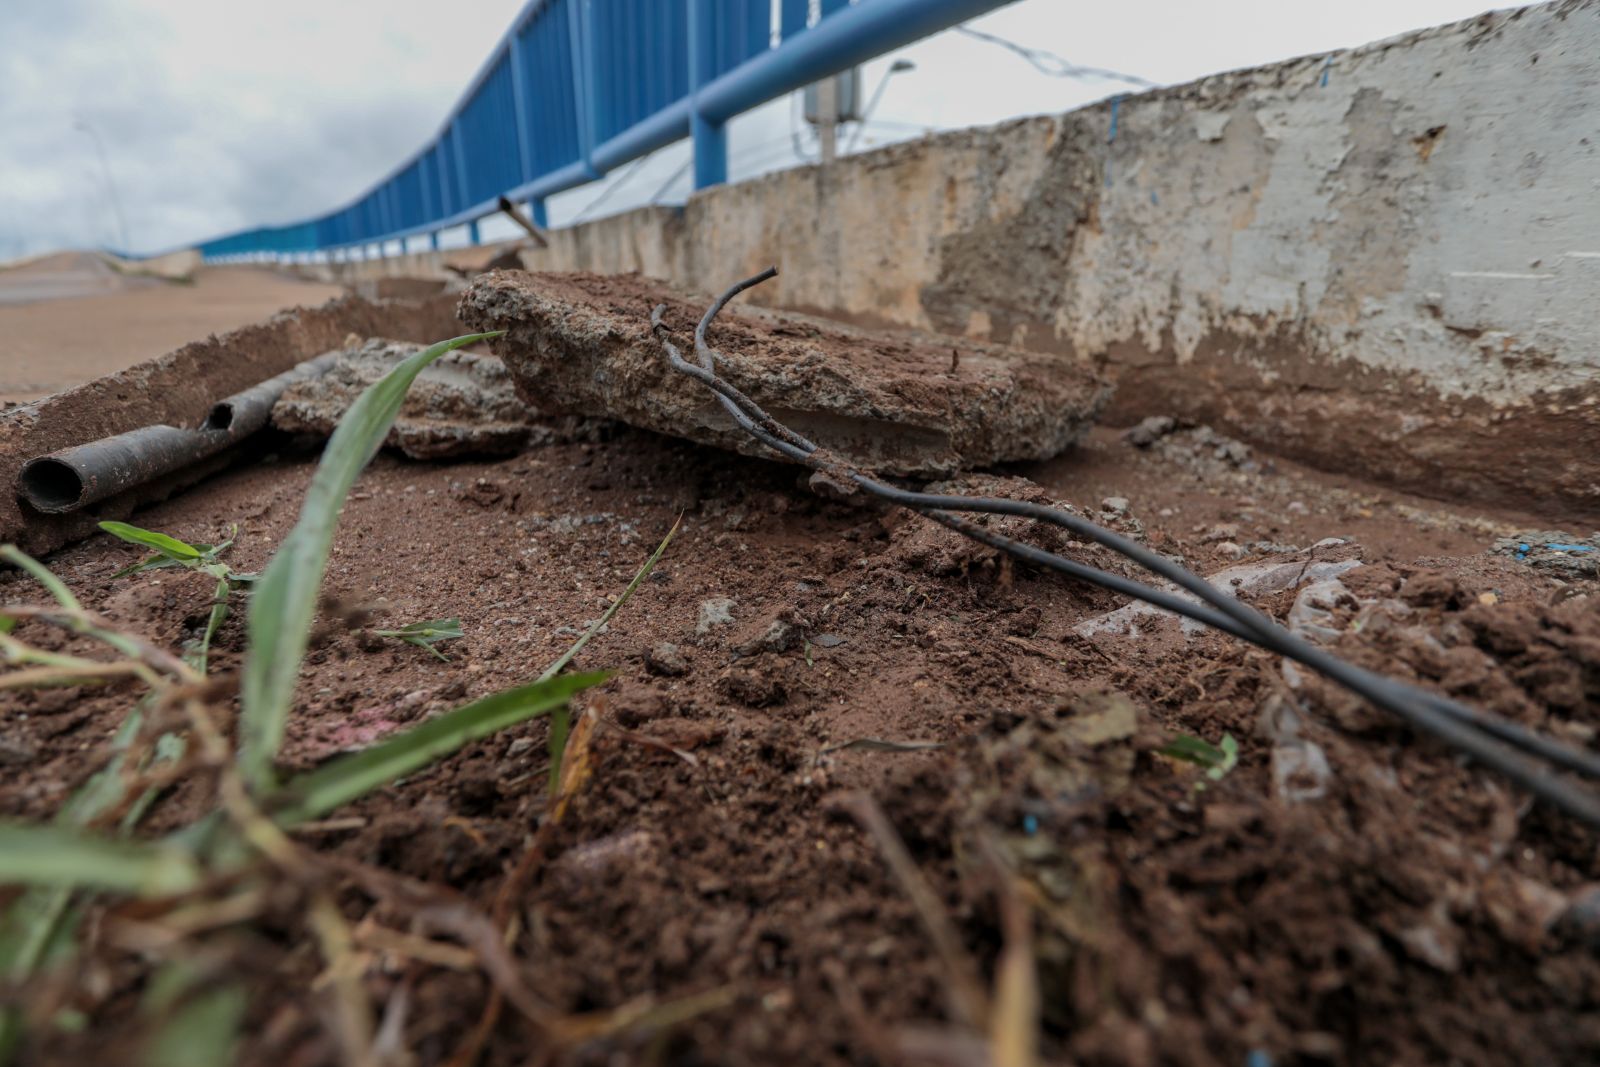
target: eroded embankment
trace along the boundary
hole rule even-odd
[[[534,675],[600,612],[679,515],[684,526],[656,572],[578,662],[619,672],[588,704],[609,723],[594,746],[595,771],[516,899],[518,977],[562,1015],[720,992],[702,1013],[670,1027],[620,1028],[572,1057],[642,1056],[660,1040],[675,1058],[776,1063],[927,1062],[929,1048],[978,1044],[916,910],[857,821],[860,790],[876,798],[948,917],[981,988],[992,989],[1003,949],[1035,960],[1044,1054],[1094,1064],[1289,1062],[1587,1062],[1598,1053],[1592,838],[1473,768],[1320,687],[1291,689],[1278,658],[1148,620],[1136,639],[1084,625],[1120,603],[1099,590],[1013,567],[924,519],[827,503],[796,485],[795,469],[630,429],[602,442],[551,445],[493,462],[418,463],[384,456],[355,488],[336,538],[318,635],[301,678],[284,763],[297,770]],[[1350,599],[1328,603],[1342,654],[1574,738],[1600,727],[1595,582],[1558,580],[1513,559],[1484,557],[1497,523],[1274,464],[1219,435],[1178,428],[1141,448],[1104,432],[1026,481],[980,477],[952,488],[1063,500],[1205,572],[1230,565],[1291,575],[1241,592],[1281,617],[1302,593],[1293,575],[1336,560]],[[306,848],[448,887],[487,913],[546,809],[546,728],[533,722],[476,744],[297,837]],[[126,694],[101,689],[16,695],[1,734],[0,814],[36,818],[52,813],[119,720]],[[210,965],[251,979],[253,1018],[240,1063],[333,1061],[303,916],[270,908],[254,921],[274,936],[236,939]],[[236,469],[138,515],[140,524],[204,542],[239,524],[232,565],[259,570],[293,524],[312,466],[293,457]],[[203,576],[164,570],[113,579],[140,551],[100,537],[51,560],[88,607],[173,649],[202,627],[213,592]],[[398,1039],[421,1063],[444,1063],[476,1025],[491,985],[476,968],[380,964],[380,952],[358,973],[375,1006],[407,990]],[[71,1062],[141,1034],[137,966],[120,955],[76,1007],[95,1021],[85,1032],[36,1028],[28,1062]],[[1238,741],[1239,764],[1218,780],[1157,752],[1174,735]],[[371,631],[441,615],[461,618],[447,663]],[[489,1033],[489,1062],[518,1061],[547,1040],[512,1013]],[[237,616],[217,636],[212,669],[225,680],[239,668],[246,634]],[[405,929],[406,910],[349,894],[349,920]],[[180,821],[192,794],[179,791],[152,812],[153,832]],[[5,574],[0,599],[32,599],[36,590]],[[1120,566],[1101,550],[1055,544],[1099,566]],[[1001,916],[1022,901],[1030,944]],[[24,623],[29,641],[56,642],[52,631]],[[905,742],[944,743],[943,750],[885,750]]]

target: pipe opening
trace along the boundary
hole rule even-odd
[[[69,510],[78,505],[85,495],[86,487],[80,473],[65,462],[47,457],[41,457],[26,463],[20,475],[20,487],[26,500],[40,512],[57,513]]]
[[[222,401],[213,406],[205,421],[202,428],[208,430],[226,430],[230,428],[234,415],[233,403],[226,401]]]

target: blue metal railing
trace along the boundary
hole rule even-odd
[[[203,243],[199,250],[210,261],[265,253],[279,255],[361,248],[425,234],[465,224],[476,234],[476,221],[496,211],[499,196],[530,202],[536,222],[545,223],[544,200],[675,141],[692,136],[697,189],[727,181],[726,122],[735,115],[868,59],[1013,0],[820,0],[813,15],[811,0],[581,0],[529,0],[435,138],[382,182],[342,209],[313,220],[241,232]]]

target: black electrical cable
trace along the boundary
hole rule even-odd
[[[1507,750],[1495,739],[1580,773],[1600,778],[1600,756],[1567,746],[1510,721],[1352,665],[1313,645],[1174,562],[1110,530],[1059,509],[1013,500],[920,493],[885,484],[863,473],[774,420],[751,399],[716,374],[714,354],[705,342],[705,333],[713,319],[733,296],[776,275],[774,267],[729,288],[712,303],[694,331],[699,367],[687,362],[669,339],[661,318],[665,306],[655,308],[650,321],[674,368],[712,389],[736,425],[776,452],[835,479],[849,482],[885,501],[918,511],[961,533],[1032,563],[1140,600],[1239,637],[1316,670],[1380,708],[1458,748],[1547,801],[1591,825],[1600,826],[1600,799]],[[1201,599],[1202,605],[1122,576],[1093,568],[1001,535],[951,514],[956,511],[1009,515],[1050,523],[1109,548]]]

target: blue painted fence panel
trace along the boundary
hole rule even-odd
[[[810,23],[810,0],[578,0],[529,0],[437,135],[381,183],[339,210],[317,219],[231,234],[200,245],[207,259],[305,253],[381,243],[475,222],[496,210],[499,196],[532,200],[540,213],[544,197],[598,178],[606,171],[695,132],[697,185],[722,181],[726,170],[722,126],[734,114],[1013,0],[819,0],[817,22]],[[691,78],[691,7],[700,10],[709,25],[698,44],[700,78]]]

